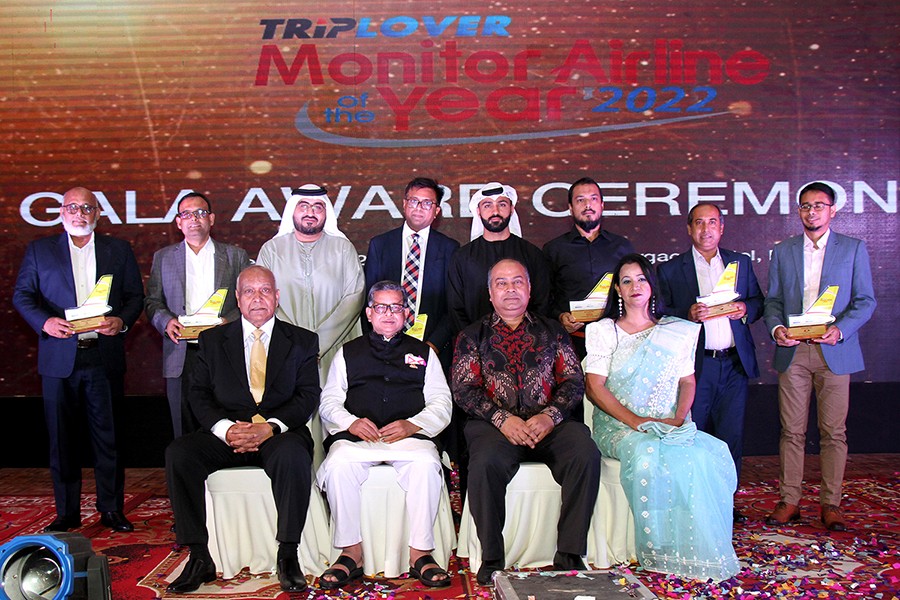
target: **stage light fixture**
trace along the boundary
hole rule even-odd
[[[108,559],[94,553],[89,539],[78,533],[60,533],[52,535],[36,535],[20,536],[0,546],[0,600],[62,600],[66,599],[111,600],[111,592]]]

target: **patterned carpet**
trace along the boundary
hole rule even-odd
[[[827,532],[818,521],[817,487],[808,485],[807,502],[802,505],[803,520],[788,527],[772,528],[762,522],[778,498],[773,482],[754,484],[740,493],[737,505],[751,520],[735,528],[735,546],[743,568],[739,576],[719,584],[691,581],[646,572],[632,564],[629,570],[659,598],[866,598],[885,599],[900,597],[900,480],[897,473],[888,477],[847,479],[843,505],[851,530],[844,533]],[[85,496],[81,514],[86,516],[81,532],[92,540],[95,551],[108,555],[115,600],[145,600],[176,597],[164,593],[166,583],[181,567],[185,555],[175,546],[168,498],[144,492],[126,496],[126,511],[137,527],[132,534],[114,534],[100,525],[93,509],[93,497]],[[206,600],[279,598],[283,600],[330,598],[379,598],[410,599],[489,598],[492,591],[476,585],[464,560],[452,559],[453,586],[443,590],[428,590],[412,579],[368,579],[344,591],[327,595],[313,587],[309,593],[289,595],[280,591],[274,576],[253,576],[246,572],[229,581],[218,580],[183,598]],[[0,544],[20,535],[38,533],[53,517],[52,497],[45,495],[1,495],[0,500]]]

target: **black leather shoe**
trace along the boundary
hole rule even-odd
[[[308,586],[307,581],[300,567],[297,556],[291,556],[277,559],[276,565],[279,582],[282,590],[289,592],[302,592],[306,591]]]
[[[65,532],[74,529],[79,528],[81,524],[80,516],[57,516],[53,521],[44,528],[43,532]]]
[[[559,571],[580,571],[587,570],[580,555],[570,553],[557,551],[555,554],[553,561],[553,569]]]
[[[216,573],[215,566],[209,556],[196,557],[192,554],[179,577],[169,584],[166,589],[167,593],[180,594],[189,593],[198,589],[202,584],[211,582],[216,579]]]
[[[101,524],[112,529],[113,531],[122,532],[130,532],[134,531],[134,526],[124,515],[121,511],[114,511],[110,512],[105,512],[101,514]]]
[[[737,509],[735,507],[733,510],[733,523],[744,523],[748,520],[747,516]]]
[[[493,576],[496,571],[503,571],[503,561],[483,561],[476,575],[476,580],[479,585],[484,586],[493,586]]]

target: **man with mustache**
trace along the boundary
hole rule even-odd
[[[573,183],[568,190],[568,202],[574,223],[572,229],[545,244],[543,251],[550,265],[552,281],[549,316],[556,318],[572,336],[574,346],[579,358],[584,359],[586,354],[583,328],[585,324],[574,319],[569,309],[569,302],[573,300],[584,300],[606,272],[612,272],[621,257],[635,252],[630,240],[602,228],[603,206],[603,195],[596,181],[586,176]]]
[[[471,241],[457,250],[451,260],[448,275],[448,304],[456,333],[492,311],[489,294],[484,285],[490,268],[500,260],[506,258],[515,259],[526,266],[534,283],[528,308],[531,312],[544,315],[548,310],[550,273],[546,258],[536,246],[522,239],[518,216],[515,211],[517,196],[515,189],[508,185],[493,182],[486,185],[473,196],[468,206],[473,216],[470,237]]]
[[[41,376],[45,416],[50,442],[49,457],[57,515],[44,531],[63,532],[81,527],[80,497],[82,478],[78,444],[83,412],[87,414],[87,424],[92,444],[97,495],[96,507],[103,525],[119,532],[133,531],[134,527],[123,514],[124,494],[124,471],[117,455],[116,436],[113,414],[114,405],[124,399],[125,333],[138,318],[143,306],[143,287],[138,266],[129,242],[107,236],[99,236],[94,233],[101,211],[96,197],[87,188],[75,187],[64,194],[60,211],[65,233],[36,240],[28,244],[15,285],[12,303],[38,335],[38,372]],[[72,322],[65,319],[65,309],[82,306],[103,274],[113,277],[107,301],[110,310],[96,330],[77,333]]]
[[[199,345],[197,340],[185,340],[180,337],[183,327],[177,317],[194,314],[218,288],[229,289],[219,314],[228,323],[240,317],[235,292],[235,285],[239,273],[250,264],[246,251],[241,248],[220,242],[211,238],[211,232],[216,216],[207,197],[201,193],[190,192],[179,200],[175,222],[184,237],[183,241],[158,250],[153,257],[145,304],[148,319],[162,336],[163,350],[163,371],[175,438],[197,429],[196,420],[183,400],[186,396],[190,374],[195,364]]]
[[[764,298],[753,270],[751,259],[747,255],[718,247],[724,229],[724,218],[718,205],[702,201],[691,209],[688,216],[688,233],[692,240],[692,249],[662,264],[658,268],[660,296],[667,313],[702,324],[695,360],[696,392],[690,415],[698,428],[727,443],[740,481],[745,409],[749,378],[760,376],[750,326],[762,316]],[[735,303],[740,311],[708,319],[709,307],[697,301],[697,297],[710,294],[727,266],[731,262],[739,263],[735,289],[739,295]],[[733,522],[744,522],[747,518],[735,507],[733,511]]]

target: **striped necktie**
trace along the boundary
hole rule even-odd
[[[406,328],[411,327],[415,319],[415,310],[417,299],[417,289],[420,270],[421,249],[419,243],[419,233],[413,233],[410,247],[405,262],[401,285],[407,294],[409,301],[410,312],[406,320]]]

